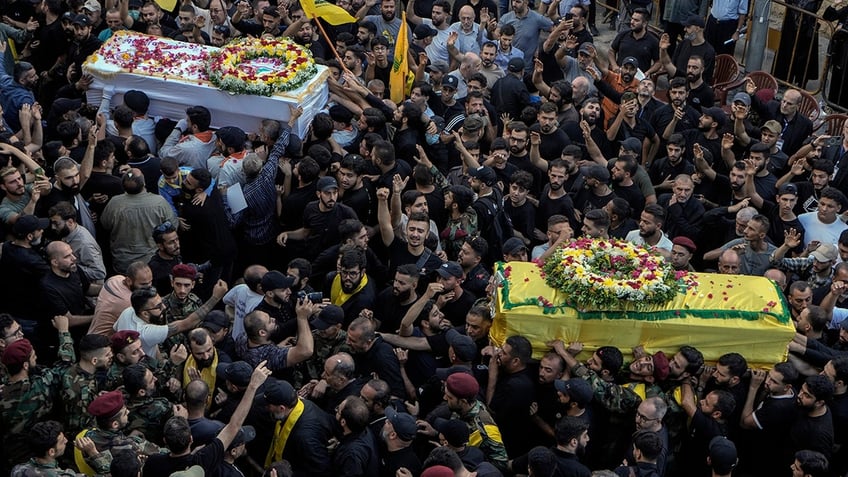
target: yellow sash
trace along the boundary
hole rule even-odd
[[[493,440],[498,443],[502,443],[502,438],[499,429],[496,425],[486,424],[485,423],[484,428],[486,435]],[[481,429],[476,429],[470,434],[468,444],[474,447],[479,447],[482,443],[484,437],[480,430]]]
[[[97,473],[85,462],[85,459],[81,450],[75,446],[74,449],[74,457],[77,467],[81,472],[87,476],[93,476]],[[77,434],[75,440],[84,437],[87,433],[94,429],[84,429]]]
[[[298,399],[298,401],[287,418],[284,425],[279,420],[275,426],[274,437],[265,461],[265,467],[268,468],[272,463],[282,459],[282,455],[288,439],[293,428],[297,421],[303,413],[305,406],[302,400]]]
[[[16,47],[14,39],[10,38],[7,38],[7,45],[12,56],[15,61],[19,60],[18,59],[17,47]]]
[[[644,401],[646,398],[646,388],[644,383],[630,382],[623,386],[632,391],[637,395]]]
[[[341,306],[349,299],[358,292],[362,290],[368,283],[368,276],[364,274],[359,284],[350,294],[346,293],[342,290],[341,281],[341,275],[337,274],[334,278],[331,287],[331,301],[333,305]]]
[[[208,386],[209,390],[206,405],[207,412],[210,408],[215,390],[216,378],[216,371],[218,363],[218,355],[217,350],[215,350],[212,364],[208,367],[200,371],[201,378]],[[183,376],[183,386],[185,389],[191,380],[187,371],[191,368],[196,368],[196,361],[190,353],[184,365]]]

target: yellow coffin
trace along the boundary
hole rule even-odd
[[[548,286],[540,275],[540,269],[535,263],[501,262],[495,268],[502,280],[495,294],[495,317],[490,336],[500,346],[509,335],[521,335],[527,337],[533,345],[534,357],[539,358],[549,349],[544,343],[558,338],[567,343],[577,341],[584,343],[584,353],[590,353],[599,347],[609,345],[619,347],[626,355],[632,347],[643,345],[648,352],[662,351],[674,354],[681,345],[692,345],[703,353],[706,361],[715,361],[724,353],[735,352],[744,355],[752,367],[769,366],[786,359],[786,346],[795,333],[786,302],[774,283],[763,277],[699,273],[691,275],[696,284],[664,306],[635,310],[623,303],[620,310],[579,310],[568,305],[566,296]]]

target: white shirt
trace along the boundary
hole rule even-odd
[[[224,303],[234,307],[234,321],[232,331],[232,336],[234,340],[245,334],[244,321],[244,317],[255,309],[259,305],[263,298],[263,294],[258,294],[250,290],[248,286],[244,284],[240,284],[229,290],[223,299]]]
[[[651,247],[645,241],[643,237],[639,233],[639,229],[630,231],[626,236],[625,240],[632,243],[636,245],[642,245],[647,247]],[[661,231],[661,238],[655,246],[656,248],[663,249],[670,251],[672,250],[673,244],[671,240]]]
[[[154,357],[158,356],[158,345],[164,342],[168,337],[168,325],[154,325],[146,322],[139,318],[132,307],[127,307],[121,314],[113,326],[115,331],[130,330],[136,331],[139,333],[143,348],[147,356]]]

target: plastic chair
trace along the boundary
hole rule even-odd
[[[726,103],[727,95],[729,92],[741,88],[744,92],[744,86],[747,78],[751,78],[757,87],[758,91],[758,95],[762,101],[767,101],[773,99],[778,89],[778,82],[773,76],[766,72],[762,71],[754,71],[743,77],[723,86],[724,94],[722,104]]]
[[[848,120],[848,115],[844,114],[830,114],[821,122],[819,127],[824,127],[825,129],[824,134],[831,136],[838,136],[842,135],[842,129],[845,121]]]
[[[799,112],[816,124],[821,114],[821,110],[817,100],[810,94],[802,90],[798,90],[801,94],[801,101],[799,105]]]
[[[739,64],[732,55],[722,54],[716,56],[714,73],[712,81],[712,85],[719,103],[723,105],[726,101],[728,92],[726,86],[736,81],[739,75],[740,69]]]

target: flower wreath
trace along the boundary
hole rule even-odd
[[[584,310],[616,310],[664,305],[671,301],[680,290],[685,291],[689,284],[685,280],[687,272],[674,270],[658,252],[624,241],[580,238],[556,250],[540,267],[547,284],[566,295],[568,302]]]
[[[222,48],[209,63],[209,77],[211,82],[220,89],[233,93],[269,96],[281,91],[289,91],[297,89],[315,75],[317,70],[310,52],[289,39],[262,39],[244,38],[235,40]]]

